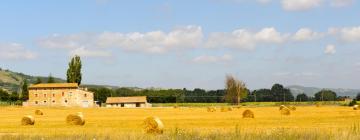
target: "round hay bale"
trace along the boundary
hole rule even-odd
[[[280,110],[281,115],[290,115],[290,113],[291,113],[289,108],[284,108]]]
[[[228,112],[229,111],[232,111],[234,109],[231,107],[227,107]]]
[[[43,112],[41,110],[37,109],[36,111],[35,109],[35,115],[43,115]]]
[[[147,117],[144,121],[143,123],[144,129],[146,133],[155,134],[162,134],[163,132],[164,126],[161,120],[157,117]]]
[[[227,107],[222,107],[220,108],[221,112],[225,112],[229,111]]]
[[[245,110],[242,115],[244,119],[245,118],[254,118],[254,113],[250,110]]]
[[[180,107],[176,104],[172,107],[175,109],[179,108]]]
[[[66,118],[66,123],[70,125],[83,125],[85,124],[85,120],[82,114],[83,113],[79,113],[75,114],[69,114]]]
[[[354,105],[353,108],[353,110],[358,110],[359,108],[359,106],[358,105]]]
[[[279,108],[279,110],[282,110],[284,108],[288,108],[284,105],[281,105]]]
[[[207,107],[207,111],[210,112],[215,112],[216,110],[216,108],[214,107]]]
[[[294,106],[289,106],[289,108],[291,111],[295,111],[296,109],[296,107]]]
[[[29,115],[25,116],[24,116],[21,121],[21,125],[34,125],[35,124],[35,120],[34,117],[33,117]]]
[[[315,104],[316,107],[320,107],[321,105],[322,104],[318,102]]]

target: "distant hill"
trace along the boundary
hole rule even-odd
[[[48,77],[40,76],[35,76],[27,75],[22,73],[10,71],[11,70],[6,70],[0,69],[0,88],[4,89],[11,92],[14,91],[19,91],[19,87],[21,86],[24,79],[26,79],[27,80],[29,84],[35,83],[38,77],[44,82],[48,81]],[[65,80],[60,78],[56,78],[54,77],[55,82],[65,82]]]
[[[313,87],[307,87],[296,85],[290,85],[292,86],[288,86],[285,88],[289,88],[295,96],[296,95],[302,93],[304,93],[308,95],[309,96],[314,96],[314,94],[322,90],[323,88]],[[360,93],[360,89],[353,89],[335,88],[325,88],[326,89],[332,90],[332,91],[336,92],[338,96],[347,96],[354,97],[358,94],[356,93]]]

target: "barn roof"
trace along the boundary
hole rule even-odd
[[[106,103],[134,103],[143,102],[147,102],[146,97],[147,96],[135,96],[131,97],[107,97]]]
[[[77,83],[43,83],[39,84],[35,84],[28,87],[31,89],[36,88],[77,88],[79,87]]]

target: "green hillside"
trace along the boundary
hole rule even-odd
[[[44,82],[48,81],[48,77],[38,76],[32,76],[17,72],[12,72],[14,71],[0,69],[0,88],[4,89],[11,92],[16,91],[14,92],[18,91],[24,79],[26,79],[27,80],[29,84],[35,83],[38,77]],[[55,80],[55,82],[65,82],[65,80],[58,78],[54,78]]]

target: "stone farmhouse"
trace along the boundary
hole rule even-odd
[[[26,102],[24,102],[24,106],[55,106],[76,107],[91,107],[95,106],[94,101],[94,97],[93,93],[84,88],[80,88],[78,84],[76,83],[49,83],[43,84],[37,84],[29,86],[28,91],[29,89],[29,100]]]
[[[143,107],[141,108],[147,107],[151,107],[152,105],[147,102],[147,97],[145,96],[134,96],[130,97],[108,97],[106,101],[106,107],[123,107],[128,108]]]

